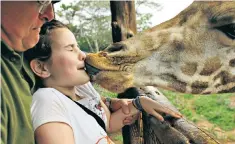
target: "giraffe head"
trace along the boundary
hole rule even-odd
[[[235,92],[235,2],[231,1],[222,2],[209,2],[195,1],[187,8],[172,19],[134,36],[127,40],[117,43],[111,45],[103,51],[95,54],[89,54],[87,57],[87,64],[99,70],[93,76],[97,83],[101,84],[105,88],[117,92],[121,92],[126,88],[133,86],[141,87],[142,86],[155,86],[185,93],[203,94],[212,93]],[[88,68],[88,73],[93,71]]]

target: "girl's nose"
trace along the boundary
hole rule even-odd
[[[81,51],[79,55],[79,60],[80,60],[84,61],[86,57],[86,56],[85,52]]]

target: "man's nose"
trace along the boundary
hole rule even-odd
[[[51,4],[49,4],[45,10],[43,14],[39,14],[40,19],[43,19],[47,22],[52,20],[53,18],[54,20],[54,12],[53,5]]]

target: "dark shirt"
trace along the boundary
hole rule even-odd
[[[32,99],[32,92],[34,92],[35,83],[35,79],[32,71],[31,71],[29,66],[25,59],[23,59],[23,53],[16,52],[5,44],[2,40],[1,42],[1,144],[30,144],[34,143],[34,136],[31,119],[30,112],[30,107]]]

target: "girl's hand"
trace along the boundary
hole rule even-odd
[[[123,120],[123,124],[126,125],[130,125],[134,123],[138,118],[139,114],[132,115],[129,115],[130,112],[131,111],[128,105],[132,102],[132,99],[124,99],[112,98],[111,101],[111,106],[110,106],[114,112],[118,110],[118,109],[122,109],[122,112],[127,115],[128,115],[130,116],[128,116]]]
[[[158,102],[153,100],[150,98],[145,96],[141,96],[140,98],[140,102],[142,106],[142,107],[147,113],[152,115],[161,121],[164,121],[164,118],[158,113],[163,113],[168,114],[176,118],[181,118],[182,116],[181,114],[170,109]]]
[[[128,105],[130,103],[131,103],[132,100],[130,99],[125,99],[113,98],[111,99],[111,103],[110,107],[114,112],[120,109],[122,109],[123,113],[125,114],[129,114],[130,112]]]
[[[140,116],[140,112],[131,116],[126,117],[123,122],[124,125],[130,125],[134,123],[139,117]]]

